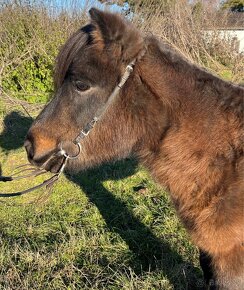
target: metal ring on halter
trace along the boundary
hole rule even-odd
[[[67,159],[72,159],[70,160],[78,158],[79,154],[80,156],[81,151],[81,147],[80,143],[75,143],[73,144],[77,145],[79,150],[77,154],[73,156],[69,156],[66,152],[62,147],[62,141],[60,144],[60,149],[59,154],[60,154],[66,158]]]

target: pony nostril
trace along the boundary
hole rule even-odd
[[[28,138],[26,141],[25,139],[24,146],[26,150],[27,154],[29,160],[32,160],[34,156],[34,149],[32,144],[30,140],[29,142]]]

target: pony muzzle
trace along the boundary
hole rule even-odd
[[[57,141],[55,138],[51,138],[45,133],[40,132],[39,133],[40,129],[35,129],[28,132],[26,139],[24,143],[24,146],[26,150],[28,159],[30,163],[31,163],[38,166],[42,165],[50,156],[57,152]]]

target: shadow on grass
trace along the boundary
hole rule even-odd
[[[3,122],[4,128],[0,135],[0,147],[4,150],[2,151],[7,152],[11,150],[15,150],[23,146],[24,140],[25,137],[30,126],[33,121],[32,117],[28,117],[21,115],[19,111],[14,111],[10,113],[5,117]]]
[[[130,160],[125,161],[103,166],[97,169],[87,171],[87,172],[74,176],[66,175],[70,180],[78,185],[84,191],[91,202],[96,205],[104,219],[110,231],[117,233],[127,244],[133,254],[133,258],[130,263],[130,265],[137,275],[143,275],[143,272],[161,270],[165,274],[175,289],[202,289],[196,286],[197,277],[200,277],[199,270],[189,263],[186,263],[182,258],[166,241],[162,241],[153,234],[151,230],[135,217],[128,207],[126,203],[117,198],[103,186],[103,181],[108,180],[117,180],[125,178],[135,173],[137,166],[137,162]],[[4,129],[0,135],[0,146],[6,154],[11,150],[15,150],[23,146],[24,139],[29,128],[32,122],[32,118],[23,116],[18,111],[13,111],[4,118]],[[0,176],[1,174],[1,163],[0,165]]]
[[[133,254],[133,259],[130,265],[137,275],[143,275],[143,272],[159,270],[165,274],[175,289],[202,289],[196,286],[197,280],[201,275],[200,271],[191,264],[185,262],[179,254],[175,250],[171,248],[168,242],[161,240],[153,234],[151,230],[146,226],[137,218],[133,214],[129,209],[126,203],[115,197],[112,192],[108,191],[102,184],[104,180],[117,180],[125,178],[135,173],[138,164],[132,160],[127,160],[104,166],[97,169],[89,170],[83,173],[78,174],[74,176],[67,174],[67,177],[73,182],[80,186],[92,203],[98,208],[106,223],[110,231],[117,233],[126,242]]]

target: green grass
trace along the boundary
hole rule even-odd
[[[69,290],[78,289],[143,289],[199,289],[202,284],[202,278],[198,263],[198,253],[196,248],[191,244],[174,211],[167,193],[152,181],[148,173],[133,160],[128,159],[124,161],[104,165],[99,168],[74,175],[64,175],[54,188],[48,199],[44,202],[38,202],[37,198],[43,195],[43,189],[22,197],[7,199],[0,199],[0,289],[65,289]],[[32,120],[18,112],[5,111],[2,105],[0,114],[2,127],[0,127],[0,162],[2,173],[9,174],[13,167],[27,161],[22,146],[24,136]],[[28,187],[36,182],[32,179],[16,183],[0,184],[0,192],[8,192]]]

